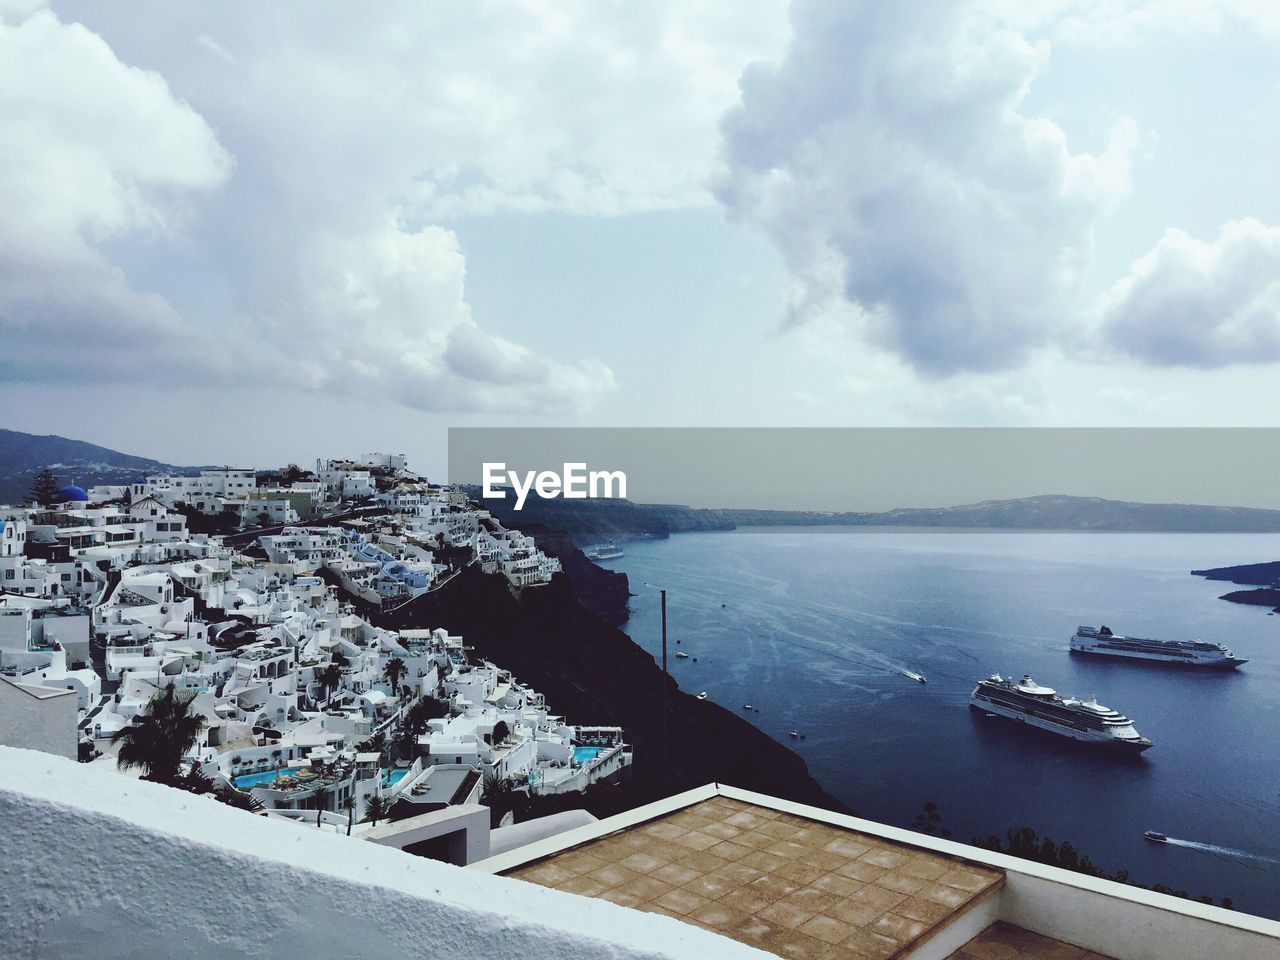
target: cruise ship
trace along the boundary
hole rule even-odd
[[[1230,649],[1221,644],[1199,641],[1166,641],[1120,636],[1104,625],[1098,628],[1080,625],[1071,640],[1071,652],[1211,669],[1233,669],[1248,661],[1234,656]]]
[[[590,560],[607,560],[619,558],[624,556],[623,549],[612,541],[588,551],[586,555]]]
[[[970,706],[989,714],[1008,718],[1083,742],[1097,744],[1128,753],[1141,753],[1152,746],[1152,742],[1139,734],[1129,719],[1091,698],[1085,701],[1061,697],[1051,688],[1040,686],[1028,675],[1015,682],[994,674],[988,679],[980,681],[971,695]]]

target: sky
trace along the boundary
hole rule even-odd
[[[68,436],[171,462],[272,464],[379,450],[407,453],[422,470],[441,471],[449,426],[1277,426],[1280,342],[1280,7],[1268,0],[899,0],[781,0],[428,4],[224,3],[0,1],[0,427]]]

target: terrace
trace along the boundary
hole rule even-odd
[[[1280,955],[1280,924],[1016,859],[956,843],[720,785],[710,785],[474,864],[477,869],[679,920],[790,960],[860,960],[910,957],[931,960],[1149,960],[1174,957],[1272,958]]]

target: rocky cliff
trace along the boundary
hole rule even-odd
[[[803,759],[732,712],[679,691],[646,651],[580,603],[568,576],[558,575],[550,585],[526,589],[516,598],[503,579],[471,567],[440,591],[424,596],[394,614],[374,618],[379,625],[394,628],[444,627],[463,636],[478,656],[493,661],[545,695],[549,707],[572,722],[623,726],[635,757],[630,779],[622,787],[625,806],[634,806],[710,782],[721,782],[831,809],[845,809],[810,776]],[[606,814],[616,810],[616,796],[610,808],[598,812]]]

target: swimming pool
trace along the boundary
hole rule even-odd
[[[388,770],[384,768],[383,773],[384,785],[389,786],[393,786],[400,782],[409,772],[408,768],[400,769],[394,769]]]
[[[603,752],[606,748],[594,746],[574,746],[574,759],[577,764],[584,764],[590,761]]]
[[[232,779],[233,784],[239,789],[248,789],[257,786],[270,784],[277,780],[282,770],[278,768],[257,773],[238,776]],[[283,772],[289,772],[286,768]]]

